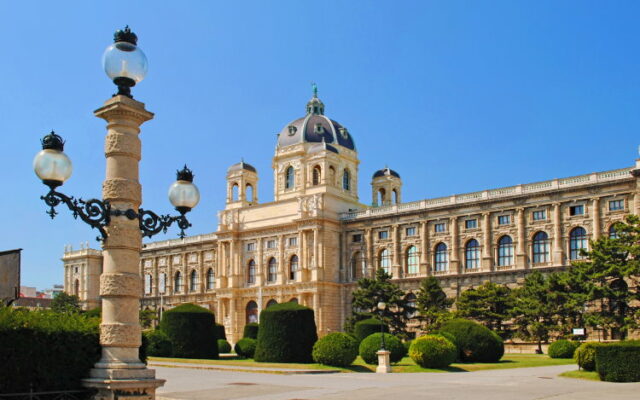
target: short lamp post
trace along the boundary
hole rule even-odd
[[[179,216],[162,215],[140,208],[142,187],[139,182],[139,163],[141,156],[140,125],[153,118],[154,114],[146,110],[144,104],[133,99],[130,89],[145,78],[147,70],[147,58],[137,45],[137,37],[128,27],[115,33],[113,42],[103,54],[103,65],[106,73],[118,88],[118,92],[93,114],[107,121],[107,133],[105,141],[106,175],[102,189],[102,199],[91,199],[86,201],[65,195],[57,190],[72,175],[72,163],[63,151],[65,141],[53,131],[42,139],[42,151],[37,154],[33,163],[36,174],[50,190],[42,199],[50,207],[47,213],[53,219],[57,214],[56,207],[63,203],[70,209],[73,215],[99,231],[103,250],[103,271],[100,277],[100,294],[102,302],[102,318],[100,330],[101,357],[83,384],[98,391],[94,399],[107,400],[124,399],[154,399],[156,388],[164,384],[164,380],[156,379],[154,370],[149,369],[139,360],[139,349],[141,345],[141,328],[139,322],[140,294],[142,290],[142,281],[139,273],[140,257],[143,236],[151,237],[165,231],[175,222],[180,229],[179,237],[184,238],[186,228],[191,226],[185,215],[198,204],[200,195],[193,181],[193,172],[185,166],[177,172],[177,180],[169,187],[169,199]]]
[[[385,302],[381,301],[377,304],[378,311],[379,309],[381,313],[380,323],[381,321],[381,346],[380,350],[385,350],[386,348],[385,344],[384,325],[384,315],[386,308],[387,307]]]
[[[390,356],[390,352],[386,348],[385,342],[384,321],[384,316],[387,306],[385,302],[381,301],[377,303],[377,308],[381,313],[381,346],[380,350],[376,353],[378,356],[378,365],[376,369],[376,373],[391,373]]]

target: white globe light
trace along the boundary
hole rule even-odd
[[[145,78],[148,69],[147,58],[140,48],[134,44],[122,41],[114,43],[107,47],[103,55],[102,61],[105,72],[110,79],[114,80],[118,78],[127,78],[132,80],[136,83],[140,82]]]
[[[72,164],[70,159],[61,151],[53,149],[44,149],[35,156],[33,163],[33,167],[36,174],[40,179],[46,183],[49,182],[59,182],[59,186],[68,179],[72,173]]]
[[[170,201],[174,207],[180,211],[181,207],[183,209],[189,210],[195,207],[199,203],[200,197],[198,188],[191,182],[184,180],[178,180],[170,186],[168,195]]]

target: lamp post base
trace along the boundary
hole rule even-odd
[[[376,353],[378,357],[378,366],[376,369],[376,373],[390,373],[392,372],[391,368],[390,359],[390,351],[386,350],[380,350],[376,352]]]
[[[155,392],[157,388],[164,385],[165,380],[155,378],[155,370],[144,368],[112,368],[114,369],[93,368],[90,373],[91,377],[83,380],[83,386],[99,390],[93,397],[92,400],[151,400],[155,399]]]

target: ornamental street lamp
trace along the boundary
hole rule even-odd
[[[380,350],[383,351],[385,350],[385,345],[384,324],[384,314],[387,306],[385,302],[381,301],[377,304],[377,309],[381,311],[381,338],[382,336],[381,346]]]
[[[114,34],[114,43],[107,48],[103,56],[103,64],[106,74],[118,88],[118,92],[93,113],[107,122],[107,133],[105,141],[106,177],[103,183],[102,199],[91,199],[86,201],[65,195],[57,190],[72,174],[72,162],[63,152],[65,141],[53,131],[42,139],[42,151],[37,154],[33,163],[36,174],[50,189],[46,195],[41,197],[50,208],[47,213],[52,219],[57,215],[56,206],[65,203],[75,217],[99,230],[103,251],[103,269],[100,279],[100,293],[102,304],[102,318],[100,328],[101,357],[83,384],[98,391],[93,399],[112,400],[119,398],[154,399],[156,388],[164,384],[164,380],[156,379],[154,370],[147,369],[145,364],[140,361],[138,352],[141,344],[141,330],[138,316],[142,286],[139,271],[142,236],[151,237],[168,229],[174,222],[179,226],[181,239],[185,236],[185,229],[191,226],[185,215],[199,203],[200,194],[193,182],[193,172],[186,166],[177,172],[177,181],[169,187],[169,199],[179,216],[162,215],[140,208],[142,187],[139,182],[139,163],[141,156],[140,126],[155,116],[140,102],[132,99],[131,88],[144,79],[147,71],[146,55],[137,47],[137,36],[127,27]]]

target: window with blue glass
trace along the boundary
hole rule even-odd
[[[291,189],[294,187],[295,181],[295,172],[293,167],[289,166],[286,170],[285,175],[285,189]]]
[[[619,236],[615,228],[615,224],[614,224],[612,225],[611,225],[608,232],[609,232],[609,238],[612,239],[618,239],[619,237]]]
[[[255,283],[256,269],[256,265],[254,260],[250,260],[248,264],[247,279],[247,283],[251,284]]]
[[[498,216],[498,224],[501,225],[507,225],[511,223],[511,216],[509,215],[502,215]]]
[[[406,256],[407,274],[417,274],[418,272],[419,261],[418,260],[418,252],[416,246],[411,246],[407,249]]]
[[[391,262],[390,253],[388,249],[383,249],[379,254],[379,268],[381,268],[387,273],[391,272],[390,271],[390,266]]]
[[[381,239],[388,239],[388,231],[384,230],[386,231],[379,231],[378,234],[378,238]]]
[[[417,231],[416,228],[417,227],[409,227],[407,228],[406,229],[406,236],[415,236]]]
[[[480,266],[480,247],[478,241],[474,239],[470,239],[467,243],[465,247],[465,269],[478,269]]]
[[[548,235],[542,231],[535,234],[533,238],[532,248],[533,262],[534,264],[541,263],[545,263],[549,261],[549,242]]]
[[[277,275],[277,263],[276,259],[272,257],[272,258],[269,259],[268,264],[268,271],[267,280],[270,282],[275,282]]]
[[[346,168],[343,173],[343,189],[348,191],[349,189],[350,191],[350,174],[348,170]]]
[[[502,236],[498,242],[498,266],[508,266],[513,265],[514,257],[513,241],[511,237],[507,235]]]
[[[477,219],[467,219],[469,220],[465,220],[465,228],[468,229],[473,229],[477,228]]]
[[[585,229],[581,227],[575,227],[570,233],[570,260],[577,260],[583,258],[581,254],[581,250],[586,250],[588,247],[588,243],[587,234]]]
[[[571,216],[583,215],[584,213],[584,205],[577,205],[575,206],[570,206],[569,211]]]
[[[623,210],[624,208],[624,200],[612,200],[610,201],[609,202],[609,210],[612,211]]]
[[[534,211],[532,214],[532,218],[534,221],[541,220],[546,220],[546,210],[537,210],[539,211]]]
[[[435,271],[448,271],[448,249],[446,243],[440,243],[435,247],[434,257],[434,261]]]
[[[436,223],[434,226],[434,231],[437,233],[445,232],[446,231],[446,227],[445,223]]]

